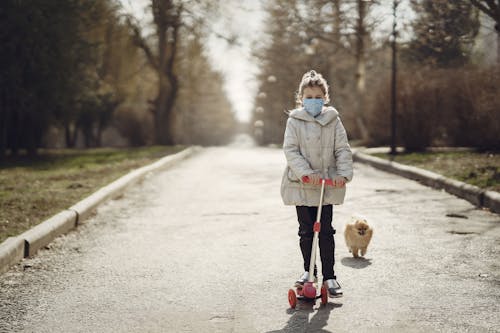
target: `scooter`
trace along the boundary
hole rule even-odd
[[[332,179],[321,179],[321,185],[320,200],[318,208],[316,220],[313,226],[314,234],[309,269],[309,277],[307,282],[302,286],[296,288],[296,290],[292,289],[289,289],[288,294],[288,300],[291,308],[296,308],[297,300],[305,300],[314,301],[319,298],[321,298],[321,304],[324,305],[328,303],[328,292],[325,286],[323,284],[322,286],[319,292],[318,292],[316,283],[314,281],[314,274],[313,274],[316,261],[317,248],[318,248],[319,233],[321,228],[321,221],[320,223],[324,195],[325,185],[333,186],[333,182]],[[305,176],[301,179],[305,183],[309,183],[310,181],[309,177]]]

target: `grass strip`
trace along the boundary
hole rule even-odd
[[[83,150],[74,149],[52,150],[42,150],[36,158],[21,157],[8,159],[0,165],[0,244],[8,237],[18,235],[62,210],[71,206],[97,190],[133,170],[153,162],[164,156],[176,153],[184,149],[184,146],[153,146],[147,147],[118,149],[114,148],[103,148]]]
[[[450,178],[454,179],[489,190],[500,191],[500,155],[495,152],[482,152],[458,151],[456,152],[434,152],[412,153],[405,153],[399,154],[394,157],[388,154],[379,153],[372,156],[374,156],[404,164],[426,169]]]

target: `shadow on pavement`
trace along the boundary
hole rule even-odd
[[[287,313],[292,315],[286,324],[282,329],[266,332],[269,333],[308,332],[331,333],[333,332],[323,328],[327,326],[330,313],[334,308],[338,308],[343,305],[340,303],[330,303],[320,307],[315,311],[313,302],[299,302],[297,309],[288,309]],[[309,319],[309,314],[315,312],[315,314]]]
[[[341,263],[345,266],[348,266],[352,268],[359,269],[365,268],[370,265],[371,265],[371,259],[366,259],[362,257],[355,258],[353,257],[345,257],[341,259]]]

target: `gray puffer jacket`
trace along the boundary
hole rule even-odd
[[[315,173],[320,173],[323,178],[333,178],[337,176],[344,176],[349,182],[353,176],[353,170],[352,153],[348,141],[347,135],[337,112],[333,107],[325,107],[320,115],[315,118],[310,115],[302,108],[296,109],[291,112],[286,127],[283,146],[287,164],[283,175],[281,187],[281,195],[285,205],[308,206],[319,206],[320,187],[316,185],[305,184],[301,182],[301,177]],[[335,188],[328,186],[325,189],[324,205],[331,204],[343,204],[346,188]]]

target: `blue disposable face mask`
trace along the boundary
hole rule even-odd
[[[324,104],[324,99],[306,98],[304,99],[303,100],[303,104],[304,108],[310,115],[314,117],[318,116],[321,112]]]

